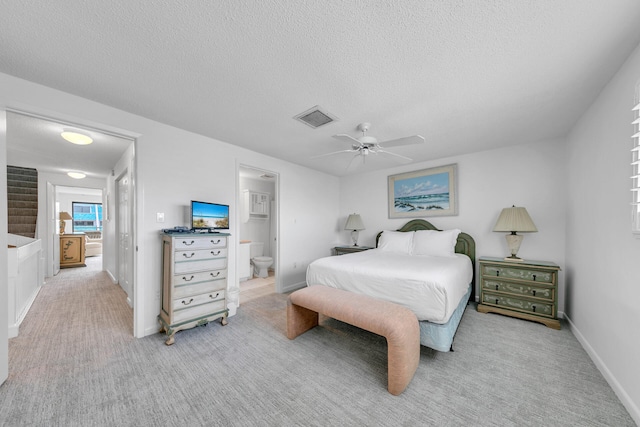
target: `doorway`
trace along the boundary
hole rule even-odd
[[[259,297],[281,291],[281,287],[279,279],[279,255],[278,222],[279,202],[278,198],[279,178],[278,173],[246,165],[239,165],[239,225],[238,229],[239,241],[238,271],[240,294],[240,304]],[[259,261],[255,260],[256,257],[264,257]]]

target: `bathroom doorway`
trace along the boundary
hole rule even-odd
[[[239,230],[238,270],[240,297],[240,304],[279,291],[278,270],[279,251],[278,238],[278,173],[240,164],[239,171]]]

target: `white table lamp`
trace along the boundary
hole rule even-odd
[[[351,235],[353,243],[353,246],[358,246],[357,242],[358,238],[358,234],[360,230],[364,230],[365,228],[363,224],[362,220],[359,214],[350,214],[345,225],[345,230],[351,230]]]
[[[538,231],[530,216],[524,207],[513,207],[503,209],[499,217],[493,230],[495,232],[511,232],[505,236],[507,241],[511,256],[505,258],[506,261],[522,261],[524,260],[516,256],[524,236],[516,234],[518,232],[536,232]]]

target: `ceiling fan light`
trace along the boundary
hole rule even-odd
[[[82,179],[86,177],[86,174],[85,174],[81,172],[68,172],[67,175],[72,178],[77,179]]]
[[[75,130],[65,129],[61,134],[62,137],[69,142],[79,145],[86,145],[91,144],[94,140],[87,134]]]

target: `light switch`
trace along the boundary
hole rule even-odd
[[[165,219],[164,215],[164,213],[160,213],[160,212],[156,214],[157,218],[156,221],[159,223],[163,223]]]

